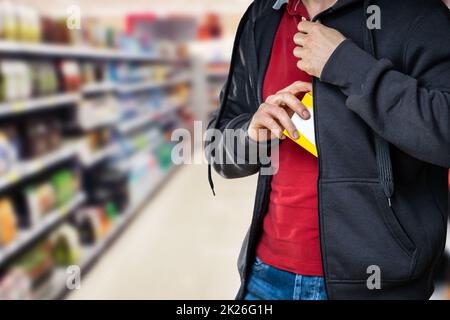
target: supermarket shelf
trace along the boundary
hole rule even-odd
[[[109,234],[97,244],[91,247],[87,247],[83,248],[83,257],[80,263],[80,268],[85,275],[90,268],[98,259],[102,254],[122,232],[126,227],[136,216],[152,195],[156,193],[160,188],[162,184],[168,180],[169,176],[173,174],[178,167],[174,166],[168,170],[158,175],[154,182],[149,185],[141,198],[134,203],[123,213],[118,218]],[[52,291],[39,299],[43,300],[49,300],[62,299],[67,294],[65,269],[59,269],[54,273],[53,280],[53,289]]]
[[[3,249],[0,249],[0,265],[4,264],[9,259],[19,252],[23,248],[30,244],[36,239],[53,228],[62,221],[74,210],[85,201],[86,195],[82,192],[80,192],[67,203],[63,206],[46,215],[36,226],[31,229],[20,232],[18,238],[10,245]]]
[[[185,74],[180,75],[168,80],[154,81],[150,81],[133,84],[121,84],[117,86],[117,91],[122,94],[127,94],[132,93],[137,91],[141,91],[161,88],[168,87],[184,83],[190,82],[191,78],[187,72],[183,73]]]
[[[24,43],[5,41],[0,41],[0,53],[7,54],[18,54],[38,56],[47,56],[73,58],[81,58],[123,60],[135,61],[162,62],[176,62],[181,60],[153,56],[145,53],[132,53],[110,49],[102,49],[83,46],[58,45],[52,44]]]
[[[66,94],[62,94],[20,101],[5,103],[0,103],[0,117],[3,116],[20,114],[39,110],[46,109],[77,103],[80,101],[81,97],[78,93],[68,93]]]
[[[82,91],[84,95],[99,93],[114,91],[116,89],[116,85],[114,83],[110,82],[97,82],[99,83],[94,83],[85,85],[82,87]]]
[[[158,147],[162,144],[161,140],[160,142],[149,145],[144,148],[140,150],[135,151],[131,156],[125,159],[121,160],[116,164],[118,169],[124,171],[128,171],[136,165],[142,157],[148,155]]]
[[[114,144],[115,145],[110,145],[104,148],[89,154],[83,155],[80,157],[82,162],[85,167],[89,167],[94,165],[107,158],[115,154],[118,149],[118,146]]]
[[[17,164],[16,166],[7,173],[0,177],[0,191],[16,183],[40,172],[45,169],[50,167],[58,163],[68,159],[76,155],[78,149],[72,144],[67,144],[59,149],[47,155],[40,157],[36,159]]]
[[[137,116],[132,119],[128,120],[122,122],[117,125],[117,130],[122,134],[126,134],[144,126],[153,121],[155,121],[168,114],[176,111],[183,107],[184,104],[180,104],[178,105],[164,108],[164,110],[150,113],[151,114]]]
[[[103,119],[100,121],[90,121],[90,123],[86,123],[80,122],[79,125],[80,129],[84,131],[88,131],[96,129],[103,127],[107,127],[112,126],[116,124],[118,120],[118,116],[111,116],[108,120],[108,118]]]

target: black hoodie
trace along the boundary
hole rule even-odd
[[[450,12],[440,0],[339,0],[332,8],[313,18],[343,33],[348,39],[337,48],[324,68],[321,79],[314,79],[316,141],[319,154],[319,177],[318,184],[321,251],[327,292],[330,299],[428,299],[433,291],[433,272],[444,251],[447,222],[447,170],[450,166]],[[262,86],[274,39],[283,11],[273,9],[275,0],[256,0],[249,8],[241,21],[236,38],[229,78],[222,92],[220,109],[210,123],[209,128],[240,130],[245,132],[253,115],[262,102]],[[270,176],[260,174],[251,227],[245,239],[238,264],[242,282],[237,298],[243,298],[249,269],[253,261],[270,195]],[[225,178],[239,178],[260,172],[264,161],[257,164],[237,162],[237,145],[223,138],[206,146],[216,145],[232,160],[230,164],[215,163],[215,154],[207,147],[207,155],[216,171]],[[368,5],[377,5],[381,10],[381,29],[369,30],[366,26]],[[367,285],[371,266],[379,266],[381,273],[381,289],[370,289]],[[255,143],[246,136],[237,142],[247,148]],[[269,148],[271,145],[259,144],[258,148]]]

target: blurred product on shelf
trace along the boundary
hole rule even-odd
[[[95,206],[88,207],[84,207],[78,211],[73,222],[78,231],[80,235],[81,243],[86,246],[90,246],[94,245],[100,241],[108,234],[111,229],[113,225],[113,221],[108,216],[104,208]]]
[[[21,213],[19,216],[20,226],[24,228],[29,228],[37,225],[43,216],[51,212],[52,210],[65,205],[77,194],[80,189],[79,173],[73,170],[65,169],[56,172],[49,178],[51,179],[42,182],[29,185],[24,189],[24,197],[26,205],[26,212]]]
[[[198,34],[197,36],[199,40],[204,40],[219,39],[221,38],[223,33],[222,26],[219,15],[211,13],[205,16],[203,21],[198,28]]]
[[[52,62],[48,61],[41,61],[32,64],[33,73],[34,77],[34,95],[38,97],[51,95],[57,93],[59,90],[58,74],[55,66]]]
[[[81,73],[79,64],[75,61],[70,60],[66,60],[61,62],[59,67],[60,71],[60,79],[61,77],[60,83],[62,83],[63,90],[61,91],[68,92],[76,92],[80,90],[81,86]]]
[[[28,42],[39,42],[41,39],[42,30],[39,15],[36,10],[28,6],[14,4],[9,1],[0,2],[0,37],[9,40],[14,40]]]
[[[80,103],[77,108],[77,114],[78,122],[82,128],[88,130],[93,129],[104,126],[110,125],[114,123],[118,120],[119,116],[119,107],[116,99],[113,94],[104,94],[106,95],[101,95],[84,99]]]
[[[78,231],[80,237],[80,241],[82,245],[87,246],[91,246],[98,242],[102,238],[102,234],[100,215],[98,212],[100,210],[97,208],[90,208],[86,207],[79,210],[72,220],[72,224],[75,226]]]
[[[89,201],[90,204],[103,207],[111,218],[115,218],[119,213],[125,211],[125,210],[129,204],[129,194],[127,186],[128,184],[128,173],[106,166],[100,166],[88,171],[85,176],[85,184],[90,196]]]
[[[109,74],[110,70],[108,68],[107,64],[103,63],[95,62],[83,62],[81,65],[81,69],[82,81],[84,85],[99,83],[105,82],[112,79]],[[113,68],[112,63],[110,68]]]
[[[28,300],[32,298],[32,286],[30,277],[26,274],[24,270],[20,268],[13,268],[4,276],[0,278],[0,300]]]
[[[111,144],[112,140],[112,130],[109,128],[101,128],[101,129],[88,132],[87,135],[88,146],[91,151],[94,151],[99,150],[106,147]]]
[[[27,117],[22,124],[22,156],[26,159],[30,159],[42,156],[60,148],[62,145],[62,129],[59,120],[54,117],[45,116],[37,116]]]
[[[0,128],[0,176],[4,174],[13,168],[14,164],[18,162],[21,152],[21,145],[19,137],[17,131],[15,127],[11,125],[6,125]]]
[[[25,192],[25,199],[28,211],[28,214],[21,214],[20,217],[21,217],[20,222],[21,226],[26,228],[30,228],[36,225],[42,217],[56,207],[56,192],[53,185],[48,182],[42,183],[26,187]]]
[[[51,277],[53,273],[55,265],[52,255],[53,246],[50,240],[46,239],[35,245],[31,250],[30,250],[23,254],[12,266],[12,270],[18,269],[23,271],[28,277],[30,279],[32,292],[45,283],[50,284]]]
[[[78,232],[75,227],[74,227],[69,224],[64,224],[55,231],[52,234],[50,238],[53,246],[52,255],[54,260],[56,264],[60,266],[64,266],[75,265],[79,263],[81,259],[82,249],[80,240]]]
[[[0,201],[0,248],[9,244],[14,241],[17,235],[17,223],[15,210],[12,201],[8,198],[1,198]]]
[[[78,192],[80,188],[80,174],[77,170],[67,169],[58,171],[52,175],[51,182],[55,189],[56,193],[56,205],[60,207],[64,205],[70,201]]]
[[[20,99],[25,99],[31,96],[33,92],[32,72],[29,64],[23,61],[15,60],[1,60],[0,73],[0,88],[1,86],[0,95],[0,101],[12,101]]]

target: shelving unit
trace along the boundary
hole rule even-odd
[[[105,147],[92,153],[93,152],[88,152],[82,153],[80,157],[82,162],[85,167],[90,167],[111,156],[117,152],[118,146],[114,144]]]
[[[28,161],[21,163],[19,163],[7,173],[0,177],[0,191],[17,183],[42,171],[56,164],[75,156],[77,153],[77,146],[73,144],[68,144],[55,151],[47,155]]]
[[[8,116],[12,116],[29,112],[41,110],[50,109],[76,104],[80,101],[81,97],[79,93],[67,93],[65,94],[61,94],[49,96],[47,97],[35,98],[23,101],[19,101],[4,103],[0,103],[0,117]]]
[[[155,121],[160,118],[169,113],[175,112],[176,111],[183,107],[184,103],[179,105],[171,106],[166,107],[165,110],[154,112],[146,115],[142,115],[122,122],[117,125],[117,128],[120,133],[125,134],[144,126],[153,121]]]
[[[98,83],[94,83],[86,85],[83,86],[82,91],[84,95],[93,94],[97,93],[114,91],[116,89],[116,85],[112,82],[102,82]]]
[[[4,264],[9,259],[25,247],[56,226],[61,222],[80,205],[86,200],[86,196],[82,191],[75,196],[65,205],[49,213],[41,220],[37,226],[29,230],[22,231],[19,235],[15,242],[5,248],[0,249],[0,265]]]
[[[175,77],[172,79],[161,81],[150,81],[142,83],[117,85],[117,91],[122,94],[127,94],[131,93],[145,90],[149,90],[172,86],[183,83],[189,82],[191,78],[188,73],[184,73]]]
[[[90,59],[135,61],[145,61],[167,63],[172,63],[179,60],[175,59],[164,57],[158,57],[145,53],[139,53],[123,52],[116,50],[77,46],[57,45],[51,44],[23,43],[4,41],[0,41],[0,52],[4,54],[25,55],[49,57],[77,58]]]
[[[116,220],[112,231],[101,241],[94,246],[83,248],[83,257],[79,267],[85,272],[89,270],[101,255],[117,238],[137,215],[142,208],[149,200],[152,195],[154,195],[176,170],[176,165],[165,172],[160,172],[152,183],[148,185],[146,190],[143,192],[143,196],[130,205],[128,209]],[[40,299],[45,300],[50,300],[61,299],[67,294],[68,290],[66,286],[66,270],[62,268],[55,272],[52,278],[52,283],[53,290],[44,294]]]
[[[171,78],[159,81],[148,81],[132,83],[117,83],[110,81],[92,83],[82,86],[79,91],[17,101],[0,103],[0,118],[7,118],[14,122],[16,116],[38,112],[50,112],[62,108],[77,109],[82,101],[96,95],[113,94],[118,99],[121,95],[130,96],[156,90],[165,91],[181,84],[191,85],[190,60],[166,57],[159,57],[146,53],[132,53],[115,50],[61,45],[16,43],[0,40],[0,56],[11,57],[15,59],[42,58],[49,60],[55,58],[114,63],[123,62],[176,65],[177,73]],[[116,140],[95,151],[91,152],[86,139],[70,138],[61,148],[44,156],[24,162],[17,163],[6,173],[0,176],[0,191],[6,191],[11,187],[69,160],[79,164],[82,172],[86,171],[109,162],[120,150],[120,145]],[[20,231],[18,236],[8,245],[0,248],[0,266],[6,266],[40,239],[46,237],[69,217],[76,215],[79,208],[90,198],[87,190],[81,190],[70,202],[48,214],[32,229]],[[92,247],[83,247],[83,260],[79,262],[84,274],[89,268],[138,213],[140,209],[174,171],[175,167],[165,172],[151,172],[151,184],[143,186],[142,196],[131,203],[125,211],[119,215],[109,233]],[[109,128],[115,134],[126,136],[150,124],[158,122],[167,115],[175,112],[188,105],[190,101],[170,102],[169,98],[158,111],[143,114],[136,118],[120,122],[120,115],[106,119],[93,119],[87,123],[76,122],[78,133],[83,135],[102,128]],[[65,269],[60,269],[55,272],[50,284],[51,292],[38,290],[35,294],[37,299],[50,299],[61,298],[66,292]],[[147,157],[154,149],[154,144],[144,148],[125,160],[122,169],[130,172],[137,163],[134,159],[138,156]]]

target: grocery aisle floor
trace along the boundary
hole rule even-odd
[[[69,299],[232,299],[237,291],[239,284],[236,262],[240,247],[251,218],[251,212],[255,191],[256,177],[227,181],[215,175],[217,197],[213,198],[207,182],[206,165],[188,165],[177,170],[167,182],[98,262],[82,280],[82,289],[69,295]]]

